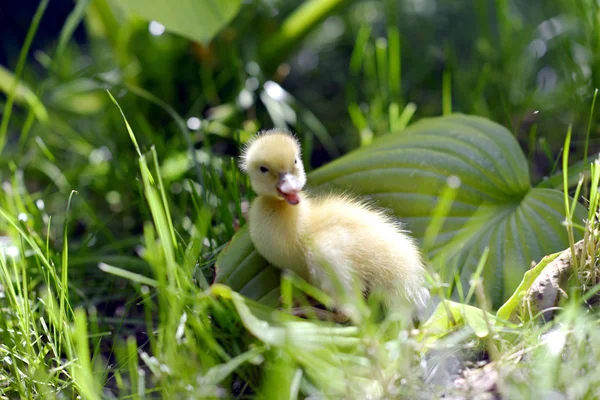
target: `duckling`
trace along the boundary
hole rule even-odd
[[[365,293],[378,291],[387,309],[408,308],[416,312],[416,317],[424,311],[429,297],[428,291],[425,287],[425,270],[420,253],[414,242],[391,217],[364,202],[343,194],[331,194],[315,197],[302,191],[306,183],[306,175],[303,167],[299,142],[291,133],[275,129],[258,133],[241,152],[240,168],[249,176],[251,185],[257,196],[251,205],[248,215],[249,233],[256,250],[269,262],[278,268],[290,270],[331,296],[339,305],[340,287],[345,291],[352,291],[357,286]]]

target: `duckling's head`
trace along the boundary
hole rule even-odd
[[[274,129],[259,133],[255,138],[251,140],[245,148],[241,157],[240,168],[249,175],[253,190],[260,196],[267,196],[283,200],[292,205],[298,204],[300,200],[299,194],[306,182],[306,177],[302,163],[300,144],[292,134],[280,130]]]

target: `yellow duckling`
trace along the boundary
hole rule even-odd
[[[306,179],[301,159],[301,151],[298,141],[289,133],[278,130],[271,130],[258,134],[245,148],[241,157],[240,168],[249,175],[252,187],[258,196],[251,205],[248,218],[250,236],[258,252],[274,266],[293,271],[339,301],[339,287],[351,292],[357,283],[364,294],[378,292],[387,307],[393,309],[409,307],[420,314],[424,309],[429,298],[424,276],[425,269],[419,252],[412,239],[403,232],[397,223],[383,213],[345,195],[330,195],[314,198],[302,192]]]

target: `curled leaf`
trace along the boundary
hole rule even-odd
[[[569,248],[562,252],[551,262],[546,265],[532,284],[527,293],[524,306],[526,308],[522,314],[523,318],[534,316],[541,312],[541,318],[546,321],[551,319],[555,311],[554,307],[558,305],[561,299],[567,298],[566,291],[566,284],[575,271],[572,264],[573,259],[571,249]],[[584,246],[584,241],[582,240],[574,245],[576,259],[580,259]]]

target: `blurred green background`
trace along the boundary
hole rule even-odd
[[[516,137],[528,160],[532,184],[561,188],[561,157],[567,127],[572,124],[569,183],[575,184],[586,163],[600,151],[596,119],[590,112],[595,89],[600,85],[600,33],[598,6],[596,0],[511,1],[507,0],[293,1],[168,1],[51,0],[25,0],[0,4],[0,183],[0,206],[58,262],[62,250],[69,249],[69,288],[71,306],[97,309],[99,325],[110,327],[112,337],[132,336],[145,343],[144,314],[139,287],[98,268],[98,262],[109,263],[146,276],[153,268],[148,224],[156,214],[146,202],[136,151],[119,110],[106,92],[113,94],[152,167],[155,161],[168,195],[175,242],[189,244],[184,262],[200,281],[212,279],[214,260],[241,224],[250,193],[234,162],[240,145],[258,130],[276,126],[293,130],[301,138],[307,170],[315,169],[387,133],[399,131],[422,118],[455,112],[479,115],[505,126]],[[13,225],[0,221],[0,248],[6,255],[24,253]],[[45,269],[30,269],[31,288],[45,281]],[[98,341],[97,352],[113,357],[112,341]],[[72,190],[78,191],[67,213],[67,204]]]

